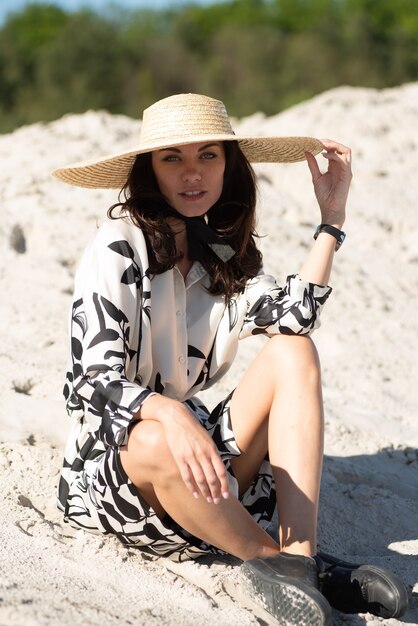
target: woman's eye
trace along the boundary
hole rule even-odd
[[[215,153],[211,152],[206,152],[201,155],[201,157],[204,159],[211,159],[216,158],[217,155]]]
[[[177,161],[178,159],[179,158],[175,155],[169,155],[164,158],[164,161],[168,162]]]

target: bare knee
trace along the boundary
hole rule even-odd
[[[130,433],[127,445],[121,449],[121,458],[122,464],[129,477],[135,485],[142,483],[151,483],[164,477],[169,479],[178,470],[167,443],[163,428],[157,421],[151,420],[137,422]]]
[[[291,335],[275,335],[267,343],[267,355],[272,369],[282,381],[295,376],[302,380],[307,384],[310,382],[317,385],[320,381],[320,362],[318,353],[315,345],[309,336]]]

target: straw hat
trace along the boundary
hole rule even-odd
[[[168,147],[208,141],[238,141],[240,148],[251,163],[272,162],[297,162],[305,159],[304,150],[317,154],[324,148],[319,140],[308,137],[267,137],[239,136],[234,134],[224,105],[221,101],[197,94],[178,94],[161,100],[144,110],[140,135],[138,145],[125,152],[106,156],[98,160],[76,163],[54,170],[53,174],[64,182],[77,186],[91,188],[122,188],[126,182],[132,166],[137,155]]]

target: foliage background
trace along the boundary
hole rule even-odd
[[[89,109],[102,109],[137,117],[144,108],[156,100],[176,92],[201,92],[224,100],[231,115],[240,117],[259,110],[272,114],[334,86],[344,84],[381,88],[418,80],[418,0],[272,0],[230,0],[206,6],[190,5],[164,10],[108,11],[100,14],[87,10],[68,12],[50,3],[28,5],[24,10],[9,17],[0,29],[0,132],[7,132],[23,124],[54,119],[68,112],[82,112]]]

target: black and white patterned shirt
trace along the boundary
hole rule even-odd
[[[319,324],[319,313],[332,289],[304,282],[296,276],[289,276],[285,288],[278,287],[273,277],[262,272],[255,278],[248,281],[245,291],[227,302],[224,296],[209,294],[205,288],[209,285],[209,276],[200,263],[195,262],[185,280],[177,267],[151,278],[144,235],[128,218],[105,221],[86,249],[76,275],[74,300],[71,315],[71,359],[64,391],[68,413],[74,419],[66,448],[63,475],[67,483],[91,461],[95,459],[109,446],[121,446],[127,443],[129,425],[133,416],[150,393],[155,392],[183,401],[191,398],[220,379],[230,367],[236,354],[239,340],[254,334],[310,334]]]

